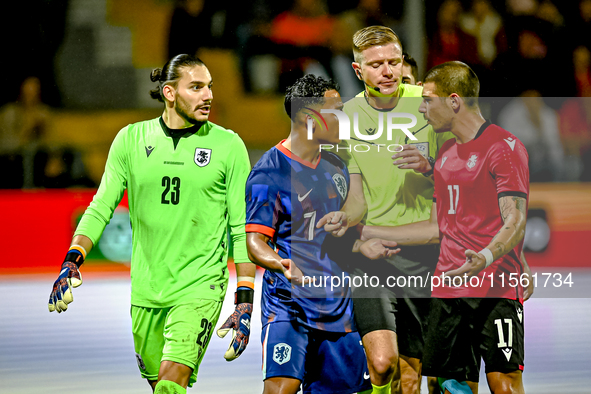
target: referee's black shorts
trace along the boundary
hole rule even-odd
[[[355,319],[361,338],[368,333],[379,330],[390,330],[397,333],[399,353],[407,357],[422,358],[424,341],[424,328],[429,311],[430,295],[430,287],[429,276],[434,272],[439,254],[439,247],[437,246],[404,247],[399,254],[389,259],[372,261],[361,256],[351,276],[368,277],[375,276],[379,278],[379,286],[370,286],[367,282],[353,279],[352,284],[364,282],[362,286],[352,286],[352,291]],[[388,277],[395,278],[401,275],[407,279],[405,287],[388,286]],[[409,277],[421,277],[420,281],[410,281]],[[390,284],[395,283],[390,278]],[[420,286],[422,280],[424,286]]]

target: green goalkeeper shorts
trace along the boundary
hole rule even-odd
[[[183,304],[167,308],[148,308],[136,306],[131,306],[132,327],[136,357],[142,377],[151,380],[157,380],[161,361],[171,361],[185,365],[193,369],[189,384],[189,388],[196,380],[198,368],[206,350],[220,314],[222,305],[221,301],[202,299],[192,303]]]

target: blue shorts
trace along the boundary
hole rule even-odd
[[[294,378],[302,381],[304,393],[333,393],[337,394],[353,393],[372,389],[365,353],[358,332],[343,333],[322,331],[306,327],[294,321],[292,322],[272,322],[265,325],[262,331],[263,355],[263,380],[273,377],[285,377]]]

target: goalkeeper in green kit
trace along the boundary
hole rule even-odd
[[[152,70],[151,80],[159,86],[149,94],[166,105],[161,117],[123,127],[112,143],[100,187],[77,227],[70,247],[49,299],[49,311],[62,312],[73,301],[71,288],[82,284],[79,268],[87,254],[98,241],[127,188],[133,241],[131,268],[131,317],[136,357],[143,377],[147,379],[155,393],[184,393],[196,380],[197,371],[219,317],[228,282],[227,257],[227,233],[231,236],[238,280],[235,311],[216,333],[222,337],[233,329],[232,343],[224,356],[229,362],[239,356],[248,343],[254,288],[255,265],[248,260],[245,238],[245,186],[250,167],[247,151],[243,142],[237,134],[208,121],[212,99],[212,79],[208,69],[198,58],[188,55],[177,55],[161,69]]]

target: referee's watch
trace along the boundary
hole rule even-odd
[[[426,177],[430,177],[433,174],[436,160],[430,156],[428,156],[427,159],[432,168],[428,172],[421,174]]]

